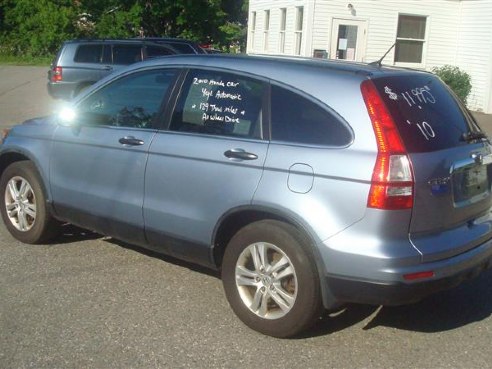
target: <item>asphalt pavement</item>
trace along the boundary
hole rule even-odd
[[[323,317],[313,329],[298,339],[282,340],[263,336],[247,328],[234,316],[224,296],[220,279],[213,273],[190,264],[157,255],[123,243],[72,227],[66,227],[63,234],[54,244],[37,246],[23,244],[13,239],[1,223],[0,228],[0,368],[61,368],[353,368],[492,368],[492,270],[452,290],[434,295],[417,304],[393,308],[362,305],[351,305],[337,314]],[[46,68],[0,66],[0,126],[9,126],[36,115],[50,114],[58,105],[46,94],[45,79]],[[490,135],[492,122],[489,116],[477,114],[478,119]]]

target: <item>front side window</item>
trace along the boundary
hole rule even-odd
[[[262,104],[265,88],[262,82],[230,73],[211,71],[196,70],[189,73],[184,83],[172,120],[170,129],[174,131],[226,136],[261,138],[262,110]]]
[[[80,45],[77,49],[74,59],[75,62],[84,63],[101,63],[101,61],[103,46],[102,44],[91,44],[87,45]]]
[[[299,94],[281,87],[273,85],[271,91],[271,130],[272,140],[290,143],[313,145],[340,146],[340,147],[348,145],[352,139],[352,134],[345,124],[336,115],[320,105]]]
[[[164,97],[169,88],[173,83],[176,72],[175,70],[151,70],[128,75],[119,79],[95,92],[79,103],[77,107],[78,120],[82,124],[140,128],[152,128]]]
[[[395,62],[404,63],[415,63],[419,64],[423,62],[423,53],[426,34],[426,28],[427,18],[422,16],[399,15],[398,24],[396,45],[395,48]]]

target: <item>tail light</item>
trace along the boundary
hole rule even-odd
[[[371,186],[368,198],[367,207],[386,210],[408,209],[413,207],[414,193],[414,179],[411,166],[411,163],[397,127],[385,104],[372,81],[366,80],[361,85],[361,90],[373,127],[377,141],[378,153],[372,177]]]
[[[52,69],[52,73],[51,80],[53,82],[58,82],[62,81],[62,67],[61,67],[57,66],[59,67],[55,67]]]

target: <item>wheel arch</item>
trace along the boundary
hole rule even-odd
[[[243,206],[231,210],[222,216],[216,226],[213,234],[211,255],[213,264],[220,270],[224,253],[230,240],[235,233],[245,226],[254,222],[262,220],[270,219],[284,222],[293,226],[300,230],[309,242],[308,246],[312,253],[317,268],[323,301],[323,305],[328,309],[334,308],[338,303],[335,298],[331,293],[324,274],[325,267],[321,257],[319,249],[316,246],[316,237],[313,230],[299,218],[287,211],[261,206]]]
[[[23,161],[28,161],[33,164],[41,179],[41,187],[43,190],[49,203],[51,203],[51,195],[46,185],[47,183],[44,174],[40,168],[36,159],[32,157],[24,152],[18,151],[9,151],[1,154],[0,159],[0,177],[7,167],[13,163]]]

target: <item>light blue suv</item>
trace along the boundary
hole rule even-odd
[[[63,221],[221,271],[226,296],[236,314],[248,326],[267,335],[288,338],[310,327],[325,309],[333,309],[347,302],[394,305],[416,301],[431,293],[451,287],[492,266],[491,145],[472,117],[441,81],[432,74],[370,65],[297,59],[209,56],[171,56],[135,64],[98,82],[76,98],[72,105],[56,116],[28,121],[12,129],[0,147],[0,188],[3,200],[0,210],[7,228],[14,237],[26,243],[47,242],[54,237]]]

